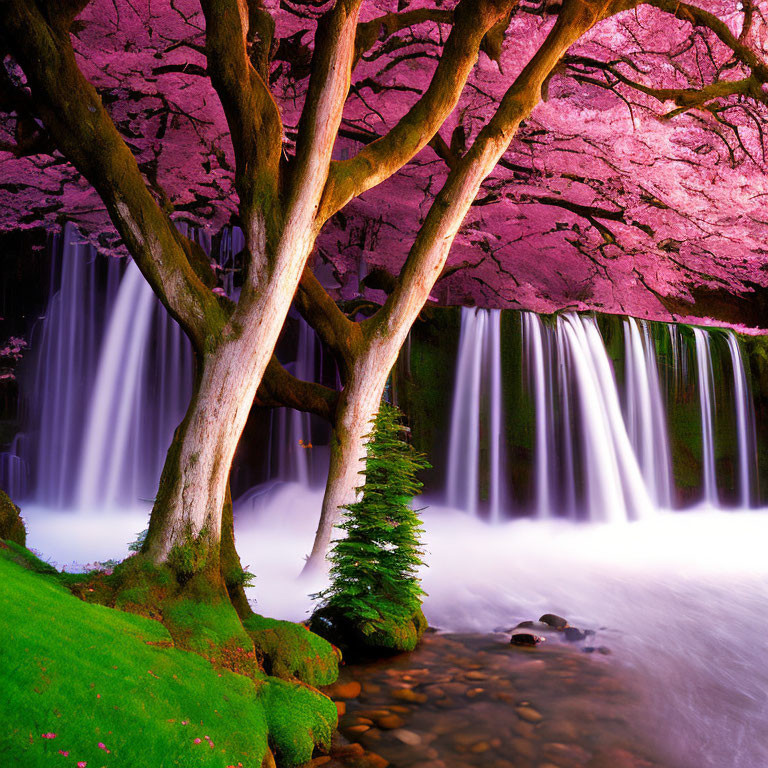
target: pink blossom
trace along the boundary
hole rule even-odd
[[[77,768],[86,768],[87,764],[87,762],[85,761],[79,761],[77,764]]]
[[[194,744],[198,744],[201,743],[202,740],[199,738],[195,738],[193,742]]]
[[[59,754],[60,754],[66,757],[67,756],[69,755],[69,752],[64,750],[59,750]]]

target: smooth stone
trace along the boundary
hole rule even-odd
[[[533,708],[527,705],[522,705],[515,707],[516,714],[524,721],[535,724],[543,720],[543,715]]]
[[[568,625],[568,621],[564,618],[555,614],[548,613],[543,615],[538,620],[557,630],[564,630]]]
[[[323,689],[325,694],[330,698],[335,699],[353,699],[358,697],[362,691],[362,687],[359,681],[349,681],[336,683]]]
[[[351,743],[347,744],[342,744],[334,745],[331,751],[331,755],[335,757],[340,757],[357,755],[361,755],[364,753],[364,749],[359,743]]]
[[[403,743],[410,746],[417,746],[421,744],[422,740],[420,735],[412,731],[401,728],[392,731],[392,736],[393,736]]]
[[[545,638],[533,634],[525,633],[516,633],[518,634],[513,634],[510,640],[510,644],[520,646],[525,646],[532,647],[537,645],[540,643],[545,641]]]
[[[391,690],[391,696],[396,699],[412,703],[423,703],[427,701],[427,697],[425,694],[416,692],[409,688],[399,688]]]
[[[402,727],[406,723],[403,719],[397,715],[393,714],[387,715],[377,719],[376,723],[378,727],[384,730],[394,730]]]
[[[587,634],[581,630],[577,628],[568,626],[563,629],[563,632],[566,640],[570,642],[578,642],[587,638]]]

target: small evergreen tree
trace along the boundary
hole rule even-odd
[[[415,638],[409,645],[415,645],[424,626],[418,626],[414,635],[414,623],[424,622],[420,609],[423,592],[416,572],[422,563],[421,524],[418,512],[411,507],[412,498],[419,493],[423,484],[416,479],[416,472],[429,466],[425,458],[400,436],[404,430],[397,407],[382,402],[368,438],[364,485],[358,488],[360,500],[345,507],[344,519],[337,527],[347,532],[346,537],[335,540],[329,557],[331,584],[326,590],[314,596],[322,601],[322,612],[342,617],[364,635],[390,639],[392,648],[406,649],[398,639],[407,635]]]

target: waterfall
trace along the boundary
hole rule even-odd
[[[107,260],[106,289],[99,291],[95,250],[81,240],[75,228],[67,225],[60,235],[53,239],[52,287],[45,317],[33,333],[32,341],[35,372],[27,409],[32,419],[19,454],[30,466],[30,485],[27,490],[43,503],[61,506],[71,501],[72,479],[77,475],[78,449],[82,439],[85,412],[84,397],[98,364],[98,329],[104,318],[104,303],[109,301],[119,279],[120,262],[115,259]],[[53,290],[54,276],[61,274],[58,290]]]
[[[624,332],[626,363],[626,401],[625,418],[631,442],[641,467],[648,493],[657,507],[670,508],[672,504],[671,461],[666,423],[665,405],[662,397],[654,344],[647,324],[628,317],[624,322]]]
[[[533,313],[527,312],[522,315],[523,338],[531,368],[529,375],[529,383],[534,393],[534,405],[536,418],[535,431],[535,447],[536,509],[538,517],[544,517],[551,513],[549,472],[551,468],[550,457],[548,407],[548,392],[551,386],[550,367],[545,365],[544,342],[543,338],[544,330],[540,317]]]
[[[156,437],[166,449],[174,428],[179,422],[191,392],[191,356],[185,342],[183,355],[179,344],[170,344],[172,368],[184,371],[183,382],[177,379],[174,392],[166,392],[161,378],[156,409],[147,402],[147,383],[157,379],[148,375],[150,366],[149,342],[154,314],[166,315],[135,264],[130,262],[122,279],[101,347],[98,370],[86,410],[87,424],[81,448],[76,485],[75,502],[79,508],[111,507],[154,496],[162,464],[158,462],[156,452],[150,457],[143,451],[147,429],[154,433],[153,425],[164,424]],[[166,334],[160,328],[160,349],[162,354]],[[178,402],[168,403],[171,396]]]
[[[447,501],[449,505],[467,510],[471,514],[476,514],[481,501],[488,500],[488,514],[491,519],[498,519],[505,499],[501,370],[501,352],[500,311],[462,308],[459,347],[456,369],[456,386],[453,403],[451,436],[449,440]],[[483,449],[488,453],[487,491],[482,493],[480,456]],[[487,369],[491,375],[484,380],[483,373]]]
[[[105,509],[153,498],[168,445],[189,401],[193,376],[193,358],[189,344],[178,325],[169,317],[136,267],[129,259],[99,257],[94,248],[82,240],[74,227],[68,225],[52,240],[52,264],[48,304],[45,314],[32,333],[30,353],[20,377],[29,417],[8,453],[0,455],[0,477],[17,499],[26,499],[55,508],[73,506]]]
[[[705,502],[714,506],[718,506],[719,500],[716,483],[713,418],[714,405],[713,390],[713,374],[709,333],[701,328],[693,328],[697,359],[698,387],[701,411],[702,439],[702,497]]]
[[[623,398],[595,317],[566,313],[558,316],[554,324],[545,324],[537,314],[521,313],[521,367],[526,371],[527,393],[532,410],[533,440],[532,444],[530,501],[527,505],[537,517],[568,516],[608,522],[632,520],[649,515],[655,508],[672,506],[671,454],[655,347],[648,325],[628,318],[624,325],[626,371]],[[502,458],[505,430],[502,404],[500,315],[482,310],[462,309],[446,479],[446,503],[476,516],[481,495],[483,435],[488,433],[491,447],[487,462],[491,519],[504,517],[504,507],[493,487],[497,483],[506,484],[506,461]]]
[[[738,455],[738,484],[740,505],[745,508],[750,508],[751,470],[754,464],[756,454],[754,414],[741,351],[737,337],[734,333],[727,333],[727,339],[732,365],[734,381],[734,399],[736,415]]]
[[[570,347],[574,378],[578,385],[582,438],[584,448],[588,497],[587,514],[589,519],[612,522],[644,517],[652,508],[637,460],[632,448],[621,412],[615,376],[596,323],[593,318],[568,313],[558,318],[558,332],[564,334]]]
[[[276,479],[297,482],[304,486],[309,486],[313,477],[313,453],[311,421],[310,414],[289,408],[281,408],[272,411],[272,428],[271,443],[277,453]],[[298,379],[306,381],[315,381],[315,350],[317,338],[313,330],[302,318],[298,319],[298,339],[295,360],[284,364],[286,369]]]

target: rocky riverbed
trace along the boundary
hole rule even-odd
[[[340,714],[339,732],[331,755],[315,758],[311,765],[332,768],[412,768],[681,768],[655,754],[635,723],[642,706],[630,680],[602,653],[584,653],[585,646],[569,644],[561,633],[550,633],[546,642],[529,648],[510,645],[509,634],[449,634],[429,633],[415,652],[373,663],[344,666],[339,682],[325,691],[336,701]]]

